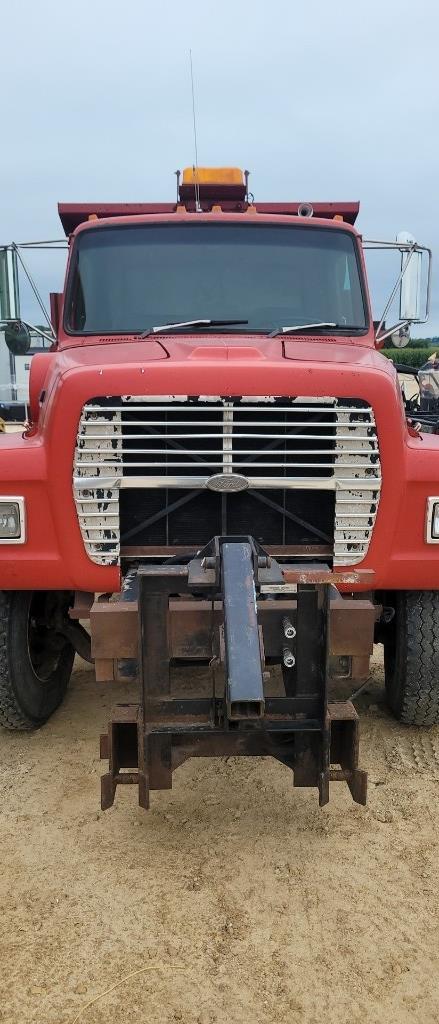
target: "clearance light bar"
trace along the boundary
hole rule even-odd
[[[188,167],[183,170],[182,183],[185,186],[203,185],[210,184],[218,184],[232,186],[242,186],[244,183],[244,176],[243,171],[235,167],[195,167]]]
[[[235,167],[197,167],[185,167],[180,181],[180,172],[177,172],[177,189],[178,201],[183,203],[195,200],[195,210],[201,212],[200,200],[211,204],[222,200],[237,203],[243,203],[247,201],[248,172]]]

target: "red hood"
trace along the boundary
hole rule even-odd
[[[44,358],[47,374],[37,394],[43,396],[38,428],[29,438],[7,436],[3,447],[1,473],[3,494],[25,494],[29,513],[29,544],[13,550],[3,562],[4,589],[21,586],[25,577],[29,588],[42,586],[41,566],[44,553],[44,585],[53,589],[118,590],[121,576],[117,566],[98,566],[89,561],[83,545],[72,493],[72,469],[81,408],[91,399],[108,396],[186,395],[328,397],[365,399],[373,408],[379,437],[383,479],[378,518],[368,553],[361,567],[373,571],[376,588],[434,588],[437,582],[437,559],[424,542],[426,496],[437,493],[438,439],[431,435],[415,437],[408,436],[398,379],[393,364],[373,348],[344,339],[276,339],[220,335],[209,337],[190,336],[117,342],[107,346],[89,344],[33,357],[31,376]]]
[[[328,345],[324,339],[291,340],[279,338],[258,340],[254,335],[234,337],[217,335],[208,339],[195,336],[137,340],[131,344],[116,341],[110,346],[88,345],[62,350],[50,355],[51,365],[44,383],[45,398],[39,419],[40,430],[48,418],[58,417],[61,408],[65,424],[71,419],[72,439],[75,435],[82,404],[95,397],[123,395],[218,395],[338,397],[359,398],[371,404],[387,438],[401,436],[401,427],[405,420],[397,374],[391,361],[372,348],[346,343],[347,338]]]
[[[32,409],[38,406],[39,395],[44,389],[44,400],[39,417],[40,430],[48,416],[53,414],[61,396],[65,411],[73,414],[76,423],[83,403],[91,398],[108,395],[209,395],[268,395],[358,397],[386,409],[390,398],[396,418],[395,428],[399,433],[405,419],[396,372],[391,361],[367,346],[349,343],[349,339],[333,339],[329,345],[323,338],[300,340],[280,338],[256,338],[254,334],[235,337],[216,335],[208,338],[191,335],[183,338],[166,336],[157,339],[113,340],[112,345],[88,344],[34,357],[31,369],[30,388]]]
[[[194,393],[217,393],[254,394],[298,394],[297,373],[301,380],[301,394],[332,394],[341,396],[340,386],[346,372],[353,376],[350,394],[361,396],[364,381],[363,376],[367,371],[383,375],[396,386],[396,374],[392,362],[367,344],[358,344],[358,339],[309,337],[305,339],[259,337],[253,334],[234,336],[220,334],[207,336],[192,335],[182,337],[165,335],[155,338],[142,339],[137,336],[128,342],[126,338],[112,338],[110,344],[92,344],[89,337],[86,344],[63,349],[52,355],[52,379],[73,371],[87,372],[89,396],[101,394],[132,393],[134,388],[144,394],[171,393]],[[178,368],[194,377],[191,384],[180,387]],[[238,379],[231,381],[226,366],[239,366]],[[336,377],[328,393],[327,375],[330,366]],[[221,385],[216,368],[229,382]],[[157,386],[157,372],[160,377],[160,391]]]

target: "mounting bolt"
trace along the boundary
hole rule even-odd
[[[204,556],[201,560],[201,568],[205,571],[209,569],[215,569],[216,563],[215,557],[209,556]]]
[[[293,639],[296,635],[296,630],[294,626],[289,619],[285,617],[282,622],[284,635],[287,639]]]
[[[286,668],[293,668],[296,660],[294,655],[290,649],[284,646],[283,651],[283,662]]]

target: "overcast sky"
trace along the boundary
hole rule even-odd
[[[73,5],[54,0],[2,0],[0,73],[2,88],[0,187],[0,243],[60,236],[57,201],[173,200],[175,193],[174,170],[194,162],[188,50],[192,48],[196,88],[199,162],[203,165],[235,165],[251,169],[250,186],[257,200],[361,200],[359,227],[365,237],[394,238],[398,230],[407,229],[439,255],[439,9],[436,0],[365,0],[239,2],[118,0],[76,0]],[[33,255],[31,265],[44,292],[60,287],[61,268]],[[429,325],[412,329],[414,335],[439,334],[439,273],[433,277],[433,309]],[[372,283],[375,316],[386,297],[375,267]]]

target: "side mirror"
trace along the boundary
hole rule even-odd
[[[31,347],[31,337],[29,329],[20,319],[19,304],[18,263],[16,250],[11,246],[0,247],[0,323],[5,321],[4,334],[5,341],[9,350],[14,356],[25,355]]]
[[[396,330],[391,336],[391,341],[394,347],[399,348],[404,348],[408,346],[410,342],[410,328],[408,324]]]
[[[8,246],[0,248],[0,321],[14,320],[18,320],[20,315],[19,304],[18,263],[16,250]]]
[[[401,269],[377,326],[374,321],[376,346],[380,347],[386,338],[392,337],[395,347],[404,347],[408,344],[409,336],[406,329],[410,323],[425,323],[429,318],[431,287],[431,268],[432,258],[430,249],[417,243],[409,232],[400,232],[394,242],[374,240],[363,240],[363,249],[375,251],[399,251],[401,255]],[[398,298],[399,293],[399,321],[389,328],[385,326],[387,316]],[[424,256],[426,260],[425,267],[422,262]]]
[[[16,356],[21,355],[25,355],[29,350],[31,346],[31,335],[27,326],[19,320],[14,321],[16,322],[8,323],[4,331],[4,335],[7,347],[12,354]]]
[[[419,321],[421,317],[421,286],[422,252],[418,251],[402,252],[401,261],[400,308],[399,316],[401,321]],[[397,242],[410,245],[415,243],[415,240],[408,231],[398,233]]]

